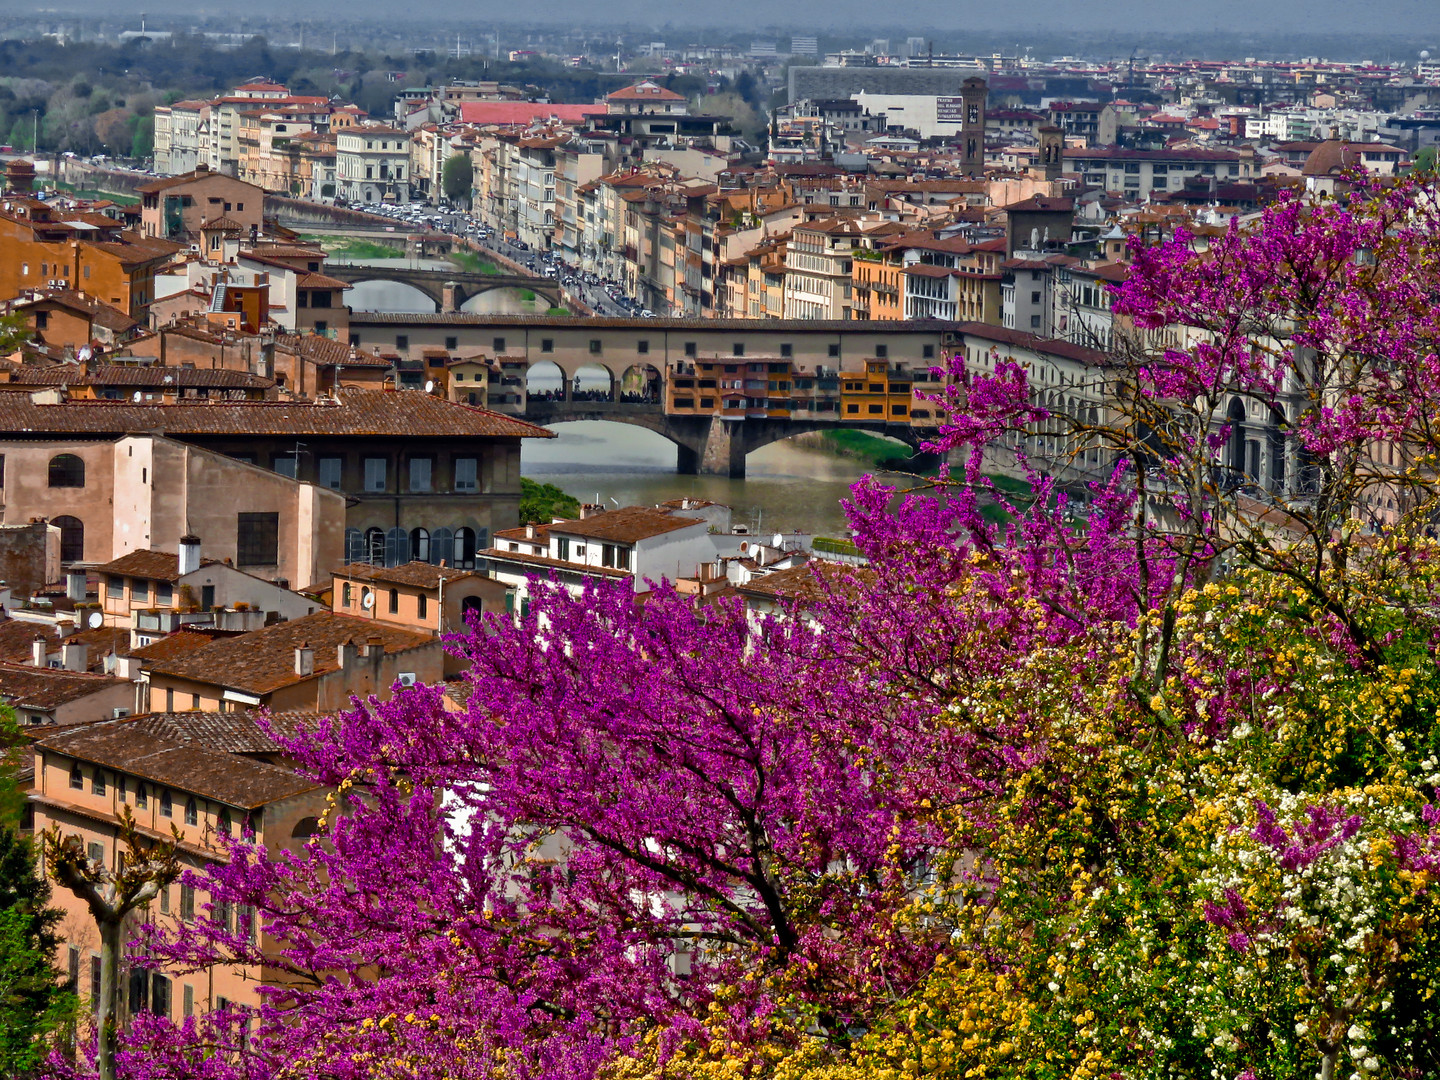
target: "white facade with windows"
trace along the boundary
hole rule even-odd
[[[336,137],[336,198],[351,202],[372,203],[405,203],[409,201],[410,138],[408,133],[390,127],[372,126],[350,128],[339,131]]]

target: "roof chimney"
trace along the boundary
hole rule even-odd
[[[200,563],[201,539],[191,534],[187,534],[179,539],[178,574],[182,577],[199,569]]]
[[[365,656],[373,661],[384,655],[384,648],[383,639],[378,636],[370,636],[367,641],[365,649]]]
[[[83,642],[67,640],[62,643],[61,650],[61,656],[62,666],[65,670],[75,672],[85,672],[88,668],[88,646]]]
[[[302,642],[295,650],[295,675],[302,677],[311,676],[314,672],[314,651],[307,642]]]
[[[354,667],[357,657],[357,649],[353,639],[348,639],[337,645],[337,662],[342,671],[350,670]]]
[[[46,667],[47,663],[48,646],[46,639],[42,636],[37,635],[32,640],[32,646],[31,661],[33,666]]]

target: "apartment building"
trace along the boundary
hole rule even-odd
[[[166,106],[157,106],[154,111],[154,171],[163,176],[192,173],[201,162],[200,129],[208,119],[209,102],[198,100],[185,100]]]
[[[1255,155],[1250,147],[1236,151],[1191,149],[1144,150],[1108,146],[1087,149],[1064,149],[1065,171],[1079,173],[1084,184],[1102,188],[1138,202],[1150,199],[1153,194],[1181,189],[1194,177],[1218,182],[1253,179],[1257,174]]]
[[[244,233],[255,236],[264,224],[264,189],[245,180],[213,171],[203,163],[193,172],[150,182],[135,189],[141,197],[141,230],[144,236],[188,243],[199,239],[201,225],[208,221],[224,218],[232,222]]]
[[[637,593],[649,592],[651,584],[693,574],[698,567],[714,561],[716,550],[708,520],[660,509],[633,506],[608,510],[589,506],[579,519],[555,522],[547,526],[526,526],[497,533],[494,545],[484,553],[489,576],[507,587],[509,608],[522,614],[528,612],[528,596],[533,578],[551,576],[578,594],[588,583],[600,581],[628,581]]]
[[[388,126],[371,124],[341,129],[336,134],[336,197],[350,202],[369,203],[405,203],[409,201],[410,133]]]
[[[0,300],[15,299],[36,289],[57,288],[79,291],[142,322],[155,295],[154,282],[157,272],[183,248],[178,243],[125,230],[120,222],[93,212],[69,211],[29,197],[11,196],[0,202]]]
[[[864,223],[851,219],[832,218],[795,226],[785,252],[784,318],[844,321],[852,318],[853,259],[866,230]]]
[[[34,744],[34,782],[29,794],[37,833],[56,825],[64,836],[76,836],[96,864],[119,871],[125,851],[118,838],[121,811],[130,812],[143,836],[168,836],[178,829],[182,864],[196,869],[223,856],[222,839],[247,826],[272,856],[307,842],[325,809],[325,791],[280,764],[279,747],[243,712],[112,719],[48,733]],[[216,966],[199,972],[151,971],[127,964],[122,971],[122,1008],[128,1016],[144,1011],[178,1022],[230,1004],[257,1005],[255,988],[277,975],[263,968]],[[84,902],[61,888],[52,898],[62,911],[58,963],[86,1005],[100,993],[99,933]],[[190,920],[207,914],[253,936],[261,932],[251,910],[223,905],[207,908],[213,898],[178,881],[166,887],[151,905],[132,914],[122,929],[122,940],[130,940],[144,921]],[[276,716],[272,720],[287,730],[300,719]]]

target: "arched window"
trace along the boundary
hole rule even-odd
[[[307,816],[298,820],[293,828],[291,836],[298,839],[308,838],[316,833],[319,827],[318,818],[313,816]]]
[[[138,808],[144,808],[148,807],[148,787],[143,783],[137,783],[136,792],[136,804]]]
[[[232,820],[228,808],[222,808],[218,816],[217,823],[217,830],[219,834],[225,837],[230,837],[232,828]]]
[[[73,766],[69,776],[69,784],[70,788],[78,790],[83,790],[84,786],[84,776],[78,763]]]
[[[171,818],[173,814],[173,807],[171,793],[167,790],[161,790],[159,798],[159,811],[162,817]]]
[[[410,561],[409,548],[410,550],[409,535],[405,530],[395,526],[386,533],[384,545],[384,566],[391,567],[402,565]]]
[[[198,805],[195,799],[191,797],[186,804],[184,815],[184,821],[186,825],[197,825],[198,821]]]
[[[347,608],[353,605],[353,585],[349,582],[345,582],[342,587],[342,606]]]
[[[470,568],[474,566],[476,549],[476,538],[474,530],[462,526],[455,531],[453,545],[453,560],[451,565],[458,568]]]
[[[385,532],[377,527],[372,527],[365,532],[365,555],[363,559],[359,560],[377,566],[384,565],[385,547]]]
[[[430,562],[430,535],[427,529],[417,527],[410,532],[410,559],[425,562]]]
[[[473,614],[477,619],[482,611],[482,602],[480,598],[473,595],[462,598],[461,611],[462,621],[468,625]]]
[[[62,563],[81,561],[84,557],[84,525],[79,519],[68,515],[63,515],[52,519],[51,523],[60,530],[60,556]]]
[[[97,768],[94,773],[92,781],[92,794],[103,796],[107,793],[107,785],[104,770]]]
[[[441,527],[433,532],[430,542],[430,562],[437,564],[443,561],[448,562],[452,558],[453,532],[449,528]]]
[[[345,563],[357,563],[366,561],[366,552],[365,535],[357,528],[346,528],[345,533]]]
[[[77,456],[70,454],[60,454],[51,459],[49,464],[48,483],[50,488],[83,488],[85,484],[85,469],[83,461]]]

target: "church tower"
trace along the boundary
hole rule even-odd
[[[960,135],[962,156],[961,169],[964,174],[978,177],[984,175],[984,163],[985,107],[988,94],[988,86],[986,80],[980,77],[971,77],[964,81],[961,92],[963,113]]]

